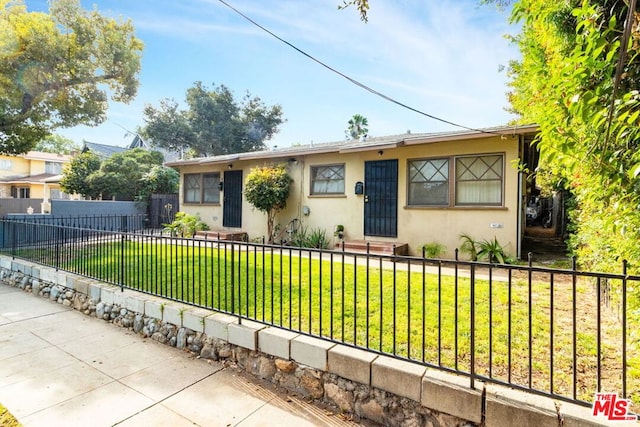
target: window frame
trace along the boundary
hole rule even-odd
[[[310,185],[309,192],[310,196],[344,196],[346,193],[346,167],[345,163],[333,163],[329,164],[310,165]],[[340,167],[342,170],[342,191],[336,192],[324,192],[314,191],[315,183],[319,181],[316,178],[317,172],[316,171],[322,168],[331,168],[333,167]],[[340,180],[322,180],[329,183]]]
[[[12,198],[19,199],[30,199],[30,189],[32,189],[28,186],[12,186],[10,191],[11,195]]]
[[[221,193],[219,185],[221,177],[220,172],[203,172],[199,173],[187,173],[183,174],[183,188],[182,195],[184,204],[193,205],[220,205]],[[207,200],[207,192],[205,191],[209,188],[214,191],[214,196],[217,196],[217,200]],[[206,177],[211,177],[218,178],[213,180],[214,184],[212,187],[205,187]],[[187,183],[190,178],[197,178],[197,186],[187,187]],[[196,200],[187,197],[190,191],[197,190],[197,195]]]
[[[426,157],[407,159],[406,205],[410,208],[432,208],[436,209],[441,208],[503,208],[505,203],[505,180],[506,166],[505,168],[506,154],[503,152],[492,152],[488,153],[468,154],[457,155]],[[500,201],[496,203],[481,202],[477,203],[458,203],[459,191],[458,168],[458,159],[471,158],[496,157],[500,157],[500,161],[501,172],[499,181],[500,191]],[[448,204],[431,204],[411,203],[411,199],[410,195],[411,189],[411,162],[426,161],[431,161],[435,160],[448,160]]]
[[[454,195],[453,204],[457,207],[504,207],[504,192],[505,170],[505,157],[504,153],[486,153],[484,154],[455,156],[453,165],[454,171]],[[499,180],[484,180],[480,179],[476,180],[466,180],[462,181],[458,179],[458,160],[463,159],[475,158],[478,159],[485,157],[499,157],[500,169],[500,176]],[[458,202],[459,190],[459,182],[482,182],[484,181],[499,181],[500,201],[491,203],[485,201],[481,202],[468,202],[460,203]],[[488,169],[491,169],[495,162],[488,166]]]
[[[447,156],[440,156],[438,157],[407,159],[407,205],[414,207],[447,207],[451,206],[451,201],[452,197],[451,190],[451,157]],[[447,174],[447,199],[446,203],[411,203],[411,195],[410,197],[412,180],[410,175],[411,173],[411,163],[416,162],[431,162],[437,160],[443,160],[447,162],[446,168]],[[425,181],[428,182],[438,182],[436,181]]]
[[[49,161],[45,161],[45,173],[50,174],[58,175],[62,174],[63,170],[63,163],[61,162]]]

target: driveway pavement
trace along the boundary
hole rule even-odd
[[[267,385],[262,385],[219,363],[196,358],[190,354],[139,336],[132,332],[0,283],[0,402],[25,426],[226,426],[352,426],[357,425]]]

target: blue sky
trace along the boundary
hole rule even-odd
[[[111,103],[106,123],[94,128],[82,126],[57,132],[78,142],[86,141],[123,146],[133,139],[125,130],[133,131],[144,124],[142,112],[145,104],[159,105],[160,99],[171,98],[183,103],[186,90],[197,80],[209,87],[224,83],[239,99],[248,91],[269,105],[281,104],[286,121],[268,146],[281,146],[344,140],[348,120],[356,113],[368,118],[370,136],[450,130],[457,129],[400,107],[365,91],[307,58],[250,23],[217,0],[100,0],[81,2],[85,9],[95,6],[105,15],[132,19],[136,34],[145,43],[138,96],[130,105]],[[368,23],[361,22],[355,9],[336,10],[342,0],[226,0],[232,5],[269,30],[328,65],[386,95],[423,112],[469,127],[487,127],[506,124],[512,117],[506,110],[507,74],[499,69],[518,57],[517,50],[503,36],[516,30],[507,23],[507,15],[492,6],[479,6],[477,0],[372,0]],[[29,10],[45,10],[47,6],[45,0],[25,0]]]

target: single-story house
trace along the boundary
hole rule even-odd
[[[271,150],[175,161],[165,164],[179,170],[181,177],[180,205],[182,211],[200,216],[213,230],[245,231],[251,240],[266,235],[266,215],[252,207],[242,196],[244,179],[253,167],[269,164],[286,164],[293,181],[286,209],[279,214],[278,223],[284,228],[296,220],[309,229],[322,229],[332,238],[337,225],[343,225],[345,240],[395,243],[408,246],[409,252],[416,255],[422,245],[436,242],[446,247],[446,256],[452,256],[461,243],[460,235],[467,234],[476,241],[496,238],[511,256],[520,256],[522,239],[524,235],[526,202],[528,198],[527,180],[517,166],[528,161],[532,151],[531,145],[537,133],[537,125],[527,125],[435,133],[405,134],[329,143],[293,146]]]

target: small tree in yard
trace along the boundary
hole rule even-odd
[[[278,166],[266,166],[253,168],[248,175],[245,182],[245,196],[248,202],[257,209],[267,214],[267,226],[268,242],[272,244],[274,236],[274,225],[276,214],[286,207],[286,201],[289,195],[292,180],[286,170],[285,166],[280,165]]]

